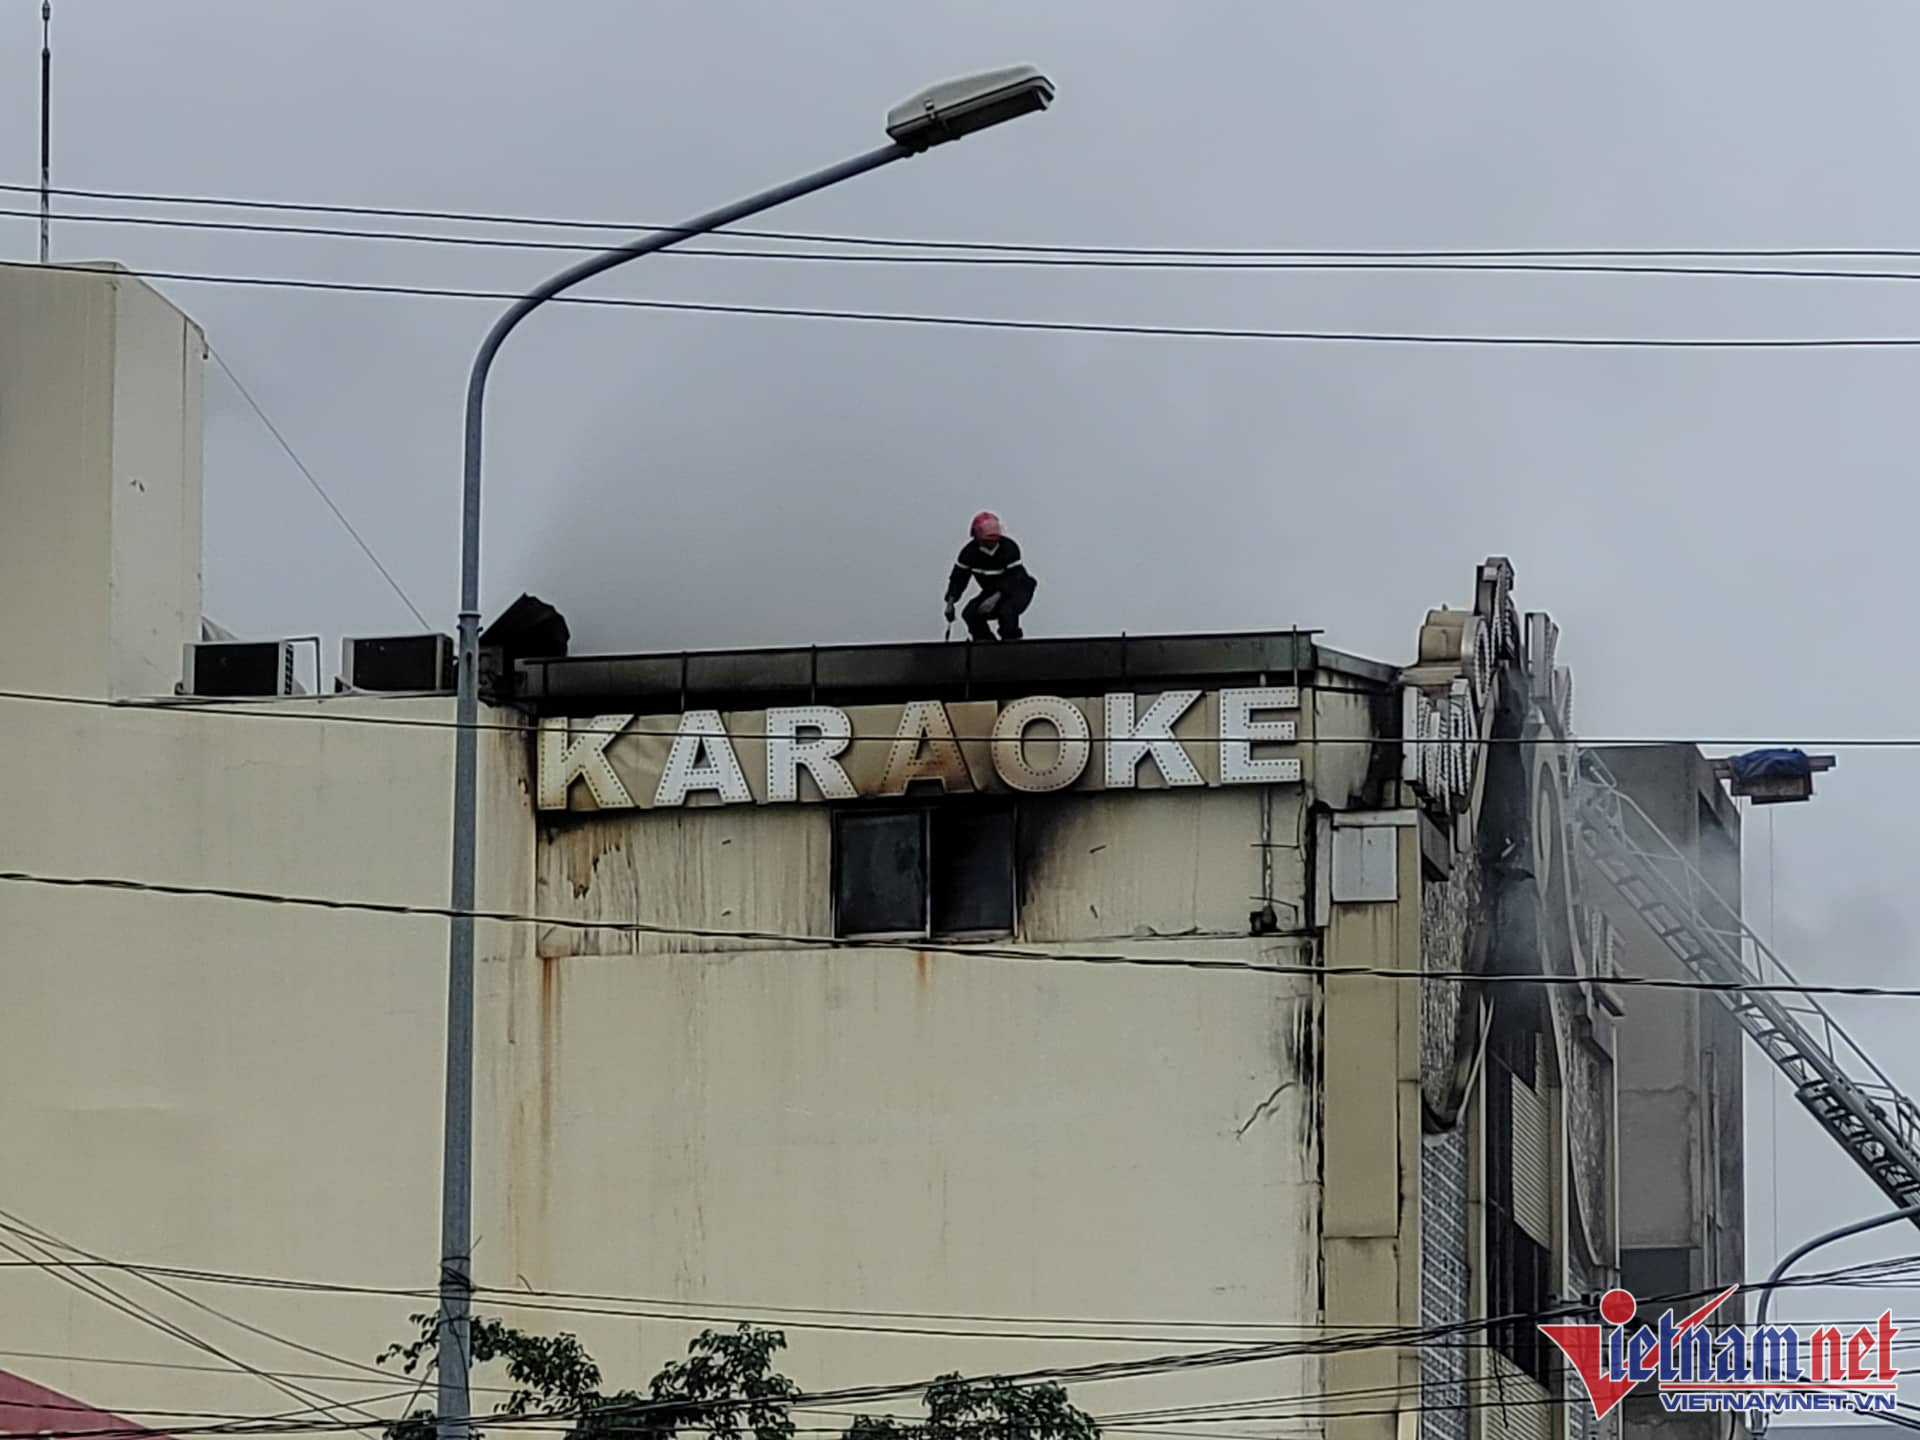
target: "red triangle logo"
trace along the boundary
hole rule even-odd
[[[1592,1324],[1540,1325],[1539,1330],[1559,1348],[1587,1388],[1597,1418],[1604,1419],[1635,1387],[1634,1381],[1625,1378],[1615,1379],[1605,1373],[1602,1350],[1603,1328]]]

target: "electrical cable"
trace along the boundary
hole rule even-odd
[[[391,572],[333,499],[309,466],[301,458],[279,428],[260,405],[220,352],[209,343],[208,352],[247,405],[383,579],[423,629],[432,629],[431,625]]]
[[[0,883],[78,890],[100,890],[181,898],[217,898],[241,903],[353,913],[449,919],[458,917],[571,931],[616,933],[812,949],[896,951],[902,949],[1010,962],[1233,971],[1327,979],[1370,978],[1486,985],[1565,986],[1748,994],[1755,993],[1920,999],[1920,987],[1744,981],[1714,981],[1613,973],[1602,977],[1553,973],[1495,973],[1434,969],[1417,970],[1345,965],[1322,966],[1232,959],[1044,950],[986,945],[964,945],[923,938],[910,940],[851,938],[765,930],[731,930],[636,921],[599,920],[482,909],[456,910],[448,906],[310,896],[226,887],[155,882],[119,877],[59,876],[18,871],[0,871]],[[1189,934],[1155,937],[1171,943],[1197,938]],[[1288,938],[1288,932],[1275,932],[1268,940]]]
[[[1070,1367],[1050,1367],[991,1377],[1018,1384],[1069,1379],[1090,1380],[1118,1378],[1282,1358],[1295,1354],[1335,1353],[1396,1343],[1396,1339],[1380,1340],[1369,1337],[1331,1337],[1325,1340],[1271,1342],[1248,1346],[1217,1349],[1198,1355],[1159,1356]],[[819,1400],[863,1400],[922,1393],[931,1380],[918,1380],[901,1384],[855,1387],[793,1397],[795,1407]],[[684,1407],[685,1401],[644,1401],[619,1407],[623,1413],[639,1413],[663,1407]],[[1432,1333],[1465,1333],[1502,1320],[1436,1328]],[[514,1424],[549,1417],[531,1415],[511,1418]],[[1411,1339],[1428,1332],[1414,1330],[1401,1332],[1398,1338]],[[357,1428],[331,1425],[320,1427],[301,1427],[302,1433],[311,1433],[314,1429]],[[1564,1306],[1542,1315],[1569,1313]]]
[[[1333,1417],[1361,1413],[1403,1413],[1413,1408],[1445,1410],[1471,1409],[1486,1405],[1538,1402],[1495,1400],[1361,1412],[1342,1407],[1313,1412],[1289,1408],[1283,1414],[1261,1415],[1246,1413],[1257,1406],[1365,1397],[1384,1393],[1412,1394],[1412,1386],[1354,1388],[1295,1397],[1244,1397],[1238,1400],[1112,1414],[1110,1421],[1185,1418],[1189,1423],[1204,1424],[1203,1411],[1224,1423]],[[1529,1316],[1511,1316],[1404,1332],[1392,1339],[1357,1336],[1314,1342],[1242,1347],[1258,1353],[1215,1352],[1221,1358],[1174,1356],[1143,1363],[1159,1371],[1183,1370],[1205,1364],[1286,1358],[1291,1354],[1324,1354],[1432,1342],[1436,1337],[1455,1336],[1521,1320],[1539,1320],[1576,1312],[1578,1307],[1561,1306]],[[336,1423],[290,1425],[271,1418],[244,1417],[243,1422],[202,1427],[183,1433],[236,1434],[309,1434],[368,1428]],[[1013,1377],[975,1377],[1033,1383],[1061,1378],[1118,1378],[1123,1374],[1154,1373],[1137,1361],[1119,1364],[1024,1372]],[[1866,1263],[1793,1279],[1792,1283],[1818,1286],[1849,1275],[1866,1284],[1868,1275],[1894,1270],[1913,1271],[1920,1262],[1920,1257],[1906,1257]],[[928,1381],[905,1386],[864,1387],[795,1398],[788,1410],[826,1414],[842,1413],[805,1401],[856,1396],[870,1399],[882,1393],[899,1396],[920,1392]],[[512,1424],[535,1430],[572,1428],[543,1424],[568,1413],[557,1411],[518,1417],[491,1416],[486,1422],[492,1425]],[[1192,1434],[1205,1440],[1231,1440],[1225,1431],[1179,1432],[1143,1424],[1109,1424],[1107,1428],[1126,1433]],[[136,1432],[105,1428],[50,1433],[70,1440],[103,1440]],[[620,1411],[638,1413],[663,1405],[685,1408],[685,1402],[668,1400],[622,1405]],[[1687,1296],[1659,1297],[1652,1304],[1674,1304],[1699,1298],[1709,1292],[1699,1291]],[[795,1427],[805,1433],[835,1433],[844,1427]],[[723,1399],[710,1402],[716,1406],[734,1403]],[[1763,1288],[1752,1283],[1739,1289]],[[1467,1381],[1469,1395],[1475,1382]]]
[[[1403,1333],[1404,1326],[1382,1325],[1177,1320],[1148,1318],[1025,1316],[781,1306],[750,1302],[731,1303],[577,1291],[475,1286],[475,1297],[493,1305],[578,1314],[793,1328],[841,1328],[815,1320],[821,1316],[867,1320],[962,1321],[1030,1327],[1150,1326],[1157,1330],[1192,1329],[1363,1334],[1371,1329]],[[381,1298],[432,1299],[435,1292],[428,1287],[380,1286],[245,1273],[114,1259],[88,1263],[129,1273],[218,1286]],[[1264,1343],[1272,1337],[1086,1335],[1062,1329],[1005,1331],[874,1324],[863,1327],[879,1333],[991,1340],[1006,1339],[1066,1340],[1108,1339],[1132,1343]],[[1920,1287],[1920,1256],[1872,1260],[1788,1277],[1778,1288],[1896,1288],[1892,1282],[1909,1281]],[[0,1262],[2,1268],[39,1262]],[[382,1377],[391,1373],[360,1366]],[[667,1306],[693,1307],[690,1311],[661,1308]]]
[[[1571,257],[1558,259],[1396,257],[1385,255],[1162,255],[1026,252],[1008,254],[863,252],[721,247],[707,244],[662,251],[671,257],[900,266],[1101,269],[1201,272],[1531,274],[1613,275],[1842,281],[1920,281],[1920,271],[1586,261]],[[277,235],[573,254],[594,253],[605,247],[586,243],[295,224],[206,220],[178,217],[65,212],[61,222],[267,235]],[[37,212],[0,207],[0,216],[28,217]]]
[[[1307,1323],[1168,1322],[1103,1320],[1021,1321],[1013,1317],[968,1317],[999,1324],[1053,1324],[1078,1327],[1148,1325],[1156,1327],[1144,1333],[1096,1334],[1060,1329],[993,1329],[880,1322],[890,1317],[878,1312],[839,1312],[753,1305],[722,1307],[692,1301],[664,1302],[644,1298],[531,1291],[475,1286],[474,1298],[496,1308],[559,1314],[662,1320],[690,1324],[751,1324],[790,1329],[990,1341],[1029,1341],[1206,1346],[1234,1343],[1262,1343],[1272,1335],[1234,1332],[1326,1332],[1330,1327]],[[108,1268],[210,1285],[316,1293],[433,1300],[433,1292],[427,1288],[379,1287],[292,1280],[109,1261]],[[1184,1326],[1208,1333],[1181,1335],[1156,1333]],[[0,1270],[27,1262],[0,1262]],[[669,1305],[686,1305],[691,1309],[663,1308]]]
[[[1920,335],[1857,336],[1687,337],[1538,335],[1271,329],[1005,318],[968,315],[645,299],[627,296],[563,294],[551,297],[549,304],[704,314],[721,314],[1017,332],[1245,341],[1528,349],[1753,351],[1907,349],[1920,347]],[[226,286],[514,303],[523,297],[514,291],[274,276],[242,275],[126,267],[115,271],[144,279]]]
[[[1864,1411],[1856,1413],[1864,1413],[1875,1419],[1887,1422],[1908,1429],[1920,1430],[1920,1421],[1906,1415],[1879,1411]]]
[[[815,244],[859,245],[868,247],[1073,255],[1116,255],[1146,257],[1257,258],[1519,259],[1544,257],[1851,258],[1920,258],[1920,249],[1879,247],[1639,247],[1276,249],[1267,248],[1155,247],[905,238],[723,226],[720,235]],[[51,195],[132,204],[310,214],[327,214],[527,228],[636,233],[672,231],[678,227],[631,220],[591,220],[318,202],[299,202],[99,189],[52,187]],[[0,183],[0,193],[39,194],[38,184]]]
[[[393,1378],[390,1371],[305,1344],[227,1313],[142,1271],[132,1269],[122,1262],[83,1248],[0,1208],[0,1229],[30,1242],[38,1240],[42,1246],[51,1245],[81,1257],[96,1267],[118,1270],[143,1280],[150,1286],[223,1322],[252,1335],[303,1354],[388,1380]]]
[[[249,1378],[227,1366],[164,1361],[125,1356],[87,1355],[68,1352],[0,1348],[0,1359],[43,1361],[54,1363],[155,1370]],[[371,1378],[353,1374],[326,1373],[284,1370],[263,1371],[287,1380],[312,1380],[341,1385],[373,1386],[376,1382]],[[507,1395],[514,1393],[515,1387],[476,1384],[469,1387],[477,1392]],[[0,1264],[9,1267],[29,1263],[9,1260]],[[383,1377],[390,1382],[395,1377],[389,1372]]]
[[[315,1405],[296,1410],[263,1415],[223,1411],[179,1410],[138,1405],[120,1407],[142,1416],[194,1419],[268,1422],[295,1419],[344,1407]],[[84,1414],[97,1414],[101,1408],[87,1403],[37,1399],[12,1400],[0,1397],[0,1410],[19,1409],[62,1411]],[[360,1403],[371,1405],[404,1398],[418,1391],[408,1386],[377,1396],[360,1397]],[[4,1426],[0,1424],[0,1433],[7,1433]]]
[[[355,1408],[321,1393],[281,1379],[223,1350],[211,1342],[130,1299],[104,1282],[83,1274],[71,1273],[60,1267],[51,1249],[29,1238],[27,1242],[53,1261],[46,1271],[54,1279],[147,1326],[226,1362],[236,1370],[260,1380],[292,1398],[329,1413]],[[11,1241],[0,1239],[0,1248],[22,1258],[31,1258]]]
[[[0,701],[158,714],[184,713],[225,717],[368,725],[403,729],[456,730],[464,728],[459,721],[428,716],[325,713],[328,706],[369,702],[370,692],[325,696],[108,698],[0,688]],[[1762,748],[1789,743],[1777,737],[1705,736],[1628,736],[1572,737],[1564,742],[1544,735],[1537,738],[1486,735],[1465,743],[1475,747],[1571,745],[1581,749],[1618,746],[1690,745],[1705,748]],[[639,723],[648,716],[638,713],[628,722],[612,729],[586,724],[567,726],[567,738],[598,735],[743,740],[761,740],[791,737],[762,730],[738,729],[711,730]],[[1823,749],[1920,750],[1920,736],[1803,737],[1792,744]],[[1401,736],[1296,736],[1287,746],[1380,747],[1448,744],[1440,740],[1407,740]],[[525,722],[477,721],[470,728],[483,733],[538,734],[536,727]],[[1200,744],[1245,738],[1212,732],[1175,734],[1179,742]],[[993,734],[956,731],[952,738],[961,743],[994,743]],[[848,743],[897,743],[896,735],[855,735]],[[1303,692],[1350,695],[1354,692],[1302,684],[1296,688]],[[378,697],[392,700],[451,699],[437,693]],[[1115,737],[1090,728],[1088,740],[1103,743]]]
[[[310,896],[227,887],[144,881],[120,877],[59,876],[19,871],[0,871],[0,883],[78,890],[99,890],[180,898],[214,898],[243,903],[340,912],[447,919],[457,917],[570,931],[617,933],[768,946],[839,950],[918,951],[1008,962],[1233,971],[1326,979],[1367,978],[1483,985],[1560,986],[1663,990],[1714,993],[1821,995],[1920,1000],[1920,986],[1698,980],[1614,973],[1602,976],[1549,973],[1489,973],[1461,970],[1289,964],[1226,958],[1103,953],[959,944],[918,937],[910,940],[840,937],[781,931],[712,928],[637,921],[598,920],[482,909],[456,910],[448,906]],[[1172,944],[1195,938],[1191,934],[1154,937]],[[1286,940],[1290,932],[1281,931],[1265,938]],[[753,956],[763,951],[745,950],[737,953]]]
[[[1161,1420],[1209,1423],[1205,1411],[1222,1412],[1317,1404],[1331,1400],[1370,1399],[1407,1393],[1405,1385],[1393,1384],[1346,1388],[1301,1395],[1273,1395],[1253,1396],[1214,1405],[1170,1407],[1164,1410],[1124,1412],[1091,1417],[1103,1426],[1135,1422],[1135,1428]],[[267,1415],[226,1411],[176,1410],[140,1404],[121,1407],[141,1416],[265,1423],[298,1418],[314,1413],[316,1407]],[[0,1400],[0,1409],[28,1407],[97,1415],[99,1407],[79,1402]],[[791,1412],[837,1416],[850,1420],[860,1418],[861,1412],[806,1406],[788,1406]],[[364,1398],[369,1405],[418,1395],[419,1387],[396,1389],[389,1394]],[[1220,1422],[1284,1417],[1221,1413]],[[838,1433],[846,1426],[795,1428],[801,1432]],[[1462,1387],[1470,1393],[1475,1387],[1490,1388],[1491,1377],[1484,1378]],[[503,1393],[514,1393],[503,1387],[493,1387]]]
[[[1203,1356],[1180,1356],[959,1378],[1019,1385],[1112,1379],[1287,1358],[1307,1354],[1332,1354],[1417,1342],[1420,1337],[1455,1335],[1522,1321],[1534,1321],[1580,1313],[1580,1306],[1558,1305],[1549,1310],[1521,1316],[1503,1316],[1405,1332],[1401,1340],[1364,1337],[1324,1342],[1285,1342],[1212,1352]],[[793,1396],[784,1408],[832,1413],[814,1402],[898,1398],[922,1394],[932,1381],[923,1380],[901,1384],[855,1387]],[[221,1425],[176,1430],[174,1434],[319,1434],[367,1427],[334,1422],[297,1425]],[[641,1400],[605,1407],[601,1415],[637,1417],[664,1407],[684,1418],[690,1402],[683,1399]],[[557,1410],[514,1416],[493,1415],[485,1420],[491,1426],[539,1430],[557,1428],[547,1422],[567,1418],[573,1411]],[[130,1431],[101,1428],[47,1433],[45,1440],[130,1440]],[[691,1404],[694,1409],[723,1407],[739,1403],[730,1396]],[[1675,1304],[1711,1293],[1703,1290],[1686,1296],[1658,1297],[1652,1302]],[[1350,1410],[1325,1411],[1327,1417],[1356,1414]],[[1216,1432],[1208,1432],[1209,1440],[1226,1440]],[[1306,1418],[1298,1413],[1273,1418]],[[1406,1406],[1377,1413],[1400,1413]],[[1889,1260],[1878,1265],[1913,1263]],[[1737,1290],[1762,1288],[1750,1283]],[[1845,1274],[1861,1266],[1828,1274]],[[1472,1408],[1447,1405],[1435,1409]]]
[[[1451,1344],[1493,1325],[1580,1313],[1578,1304],[1557,1304],[1544,1311],[1486,1321],[1469,1320],[1441,1326],[1284,1324],[1238,1326],[1232,1321],[1121,1320],[1104,1317],[964,1316],[905,1311],[905,1315],[932,1318],[970,1318],[1024,1326],[1046,1323],[1077,1326],[1135,1324],[1169,1328],[1183,1324],[1212,1329],[1258,1328],[1315,1333],[1299,1339],[1179,1336],[1173,1343],[1256,1350],[1278,1346],[1287,1353],[1313,1353],[1434,1343]],[[701,1307],[698,1313],[659,1313],[655,1297],[478,1287],[475,1296],[495,1305],[509,1298],[536,1300],[546,1297],[602,1301],[594,1306],[533,1306],[614,1318],[664,1318],[690,1323],[718,1322],[774,1329],[808,1328],[808,1322],[785,1317],[835,1314],[879,1319],[900,1317],[904,1312],[814,1309],[690,1300],[675,1303]],[[146,1278],[161,1276],[186,1282],[318,1294],[427,1300],[434,1293],[422,1287],[377,1286],[149,1264],[123,1259],[99,1259],[91,1264]],[[1828,1270],[1799,1273],[1777,1282],[1772,1289],[1892,1288],[1893,1281],[1913,1282],[1908,1288],[1920,1287],[1920,1255],[1862,1261]],[[875,1325],[868,1328],[879,1333],[987,1340],[1028,1339],[1071,1341],[1090,1337],[1057,1331],[932,1330],[913,1325]],[[1687,1302],[1721,1290],[1702,1290],[1675,1296],[1645,1298],[1647,1307]],[[20,1262],[31,1268],[81,1269],[79,1261],[28,1259]],[[391,1372],[363,1365],[376,1379],[391,1379]],[[1116,1336],[1130,1343],[1143,1343],[1149,1336]],[[1738,1290],[1768,1289],[1759,1281]],[[320,1351],[335,1363],[353,1364]],[[773,1311],[787,1312],[768,1323]]]
[[[1318,1392],[1294,1397],[1267,1397],[1252,1404],[1265,1405],[1291,1400],[1324,1406],[1319,1409],[1282,1408],[1276,1411],[1221,1416],[1220,1423],[1324,1419],[1428,1411],[1461,1411],[1509,1405],[1520,1406],[1564,1403],[1552,1397],[1512,1400],[1485,1397],[1441,1404],[1421,1403],[1386,1409],[1325,1406],[1327,1400],[1376,1398],[1412,1394],[1408,1386],[1381,1386],[1347,1391]],[[126,1406],[145,1416],[211,1420],[235,1423],[256,1423],[271,1430],[244,1433],[308,1433],[304,1428],[284,1426],[276,1423],[303,1418],[310,1411],[295,1411],[272,1415],[244,1415],[225,1412],[183,1411]],[[1231,1432],[1177,1430],[1154,1424],[1149,1417],[1135,1423],[1130,1416],[1109,1417],[1092,1415],[1101,1432],[1197,1437],[1201,1440],[1234,1440]],[[95,1412],[91,1405],[0,1401],[0,1410],[13,1403],[32,1404],[38,1409]],[[846,1432],[846,1425],[793,1427],[793,1433],[838,1435]],[[1020,1430],[1019,1422],[1002,1422],[997,1429],[1014,1435]],[[480,1418],[497,1424],[503,1417],[497,1414]],[[1184,1423],[1207,1424],[1205,1418],[1195,1417]],[[409,1393],[402,1389],[386,1399],[398,1398]],[[1482,1383],[1482,1391],[1494,1386],[1490,1378]],[[858,1412],[845,1412],[850,1419],[860,1418]],[[547,1427],[535,1425],[521,1428],[539,1430]],[[64,1432],[37,1432],[44,1436]],[[709,1433],[696,1427],[692,1433]],[[213,1433],[232,1433],[223,1428]]]
[[[1053,1324],[1077,1327],[1143,1325],[1169,1330],[1182,1325],[1210,1333],[1194,1335],[1085,1333],[1081,1330],[991,1329],[884,1323],[886,1312],[846,1312],[752,1305],[721,1307],[694,1301],[664,1302],[642,1298],[521,1290],[476,1286],[474,1296],[493,1307],[570,1315],[661,1320],[687,1324],[750,1324],[772,1328],[991,1341],[1026,1341],[1207,1346],[1267,1343],[1272,1334],[1233,1334],[1237,1330],[1268,1332],[1345,1333],[1373,1328],[1397,1331],[1399,1327],[1330,1326],[1313,1323],[1259,1323],[1083,1319],[1054,1321],[1013,1317],[964,1317],[1005,1324]],[[161,1275],[194,1283],[303,1292],[432,1300],[433,1292],[424,1288],[382,1287],[292,1280],[114,1261],[108,1267],[144,1275]],[[829,1313],[864,1318],[876,1323],[816,1318]],[[659,1308],[665,1303],[689,1305],[687,1310]],[[0,1261],[0,1269],[23,1263]],[[576,1300],[603,1302],[598,1304],[569,1303]]]
[[[174,1437],[204,1434],[321,1434],[366,1428],[342,1422],[311,1422],[299,1424],[224,1424],[173,1429]],[[921,1380],[903,1384],[857,1387],[793,1397],[787,1408],[808,1408],[802,1402],[814,1399],[848,1400],[887,1399],[921,1395],[933,1381]],[[655,1410],[668,1409],[683,1417],[688,1409],[718,1408],[738,1403],[728,1397],[705,1402],[689,1402],[683,1399],[640,1401],[607,1408],[602,1414],[637,1417]],[[1053,1383],[1057,1375],[1082,1380],[1125,1378],[1124,1374],[1094,1373],[1112,1371],[1120,1367],[1081,1367],[1072,1371],[1029,1371],[1005,1376],[979,1377],[1016,1384]],[[548,1421],[568,1418],[572,1411],[559,1410],[521,1415],[484,1417],[489,1427],[543,1429]],[[125,1429],[103,1427],[42,1433],[42,1440],[109,1440],[130,1435]],[[1241,1363],[1237,1358],[1210,1357],[1202,1363],[1187,1363],[1187,1357],[1180,1357],[1173,1369],[1206,1368],[1225,1363]],[[1130,1363],[1125,1373],[1156,1373]],[[1250,1360],[1287,1357],[1262,1355],[1245,1357]]]
[[[300,1418],[315,1413],[316,1407],[264,1415],[223,1411],[177,1410],[140,1404],[119,1407],[141,1417],[195,1419],[268,1425]],[[1321,1402],[1330,1399],[1367,1398],[1403,1393],[1405,1386],[1378,1386],[1292,1397],[1260,1397],[1241,1402],[1243,1407],[1268,1405],[1292,1400]],[[13,1407],[72,1412],[78,1414],[99,1414],[99,1407],[77,1402],[0,1399],[0,1412]],[[418,1386],[364,1399],[370,1404],[412,1397],[401,1409],[401,1415],[410,1414],[423,1386]],[[1150,1429],[1143,1425],[1108,1425],[1104,1417],[1094,1416],[1102,1428],[1131,1433],[1179,1433]],[[848,1427],[844,1425],[826,1426],[795,1426],[794,1433],[842,1434]],[[860,1412],[838,1411],[796,1406],[787,1408],[800,1413],[839,1414],[850,1420],[860,1418]],[[1223,1423],[1241,1419],[1284,1418],[1249,1415],[1222,1416]],[[1209,1423],[1203,1418],[1195,1418],[1192,1423]],[[1222,1440],[1210,1432],[1208,1440]],[[1120,1421],[1130,1420],[1132,1416],[1119,1416]]]

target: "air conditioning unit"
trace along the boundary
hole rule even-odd
[[[342,643],[341,686],[345,690],[388,693],[451,692],[455,687],[455,651],[453,639],[441,633],[427,633],[410,635],[345,639]]]
[[[219,640],[186,645],[184,653],[182,694],[216,698],[284,697],[302,693],[294,678],[294,643],[286,640],[251,641]]]

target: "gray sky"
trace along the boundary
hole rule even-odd
[[[941,582],[973,510],[999,509],[1042,579],[1033,633],[1318,626],[1343,648],[1407,659],[1425,606],[1464,603],[1479,558],[1511,554],[1524,603],[1556,614],[1578,682],[1577,724],[1589,736],[1913,735],[1917,683],[1902,661],[1919,505],[1909,486],[1920,353],[1493,350],[1043,335],[571,308],[549,310],[516,335],[495,375],[487,486],[487,610],[528,588],[562,606],[584,650],[939,636]],[[1212,247],[1920,246],[1920,200],[1910,182],[1920,11],[1862,2],[1838,26],[1822,7],[1725,0],[1694,5],[1050,4],[452,3],[56,0],[56,184],[666,223],[876,143],[885,107],[937,77],[1030,60],[1058,82],[1056,111],[810,198],[766,225],[940,238]],[[1646,335],[1920,334],[1920,287],[1890,283],[1595,276],[1090,272],[823,265],[658,256],[599,284],[602,293],[681,299],[1232,327]],[[452,619],[460,393],[487,304],[169,285],[435,622]],[[412,623],[217,373],[209,371],[208,610],[241,633],[389,631]],[[1779,811],[1772,901],[1789,960],[1806,975],[1917,980],[1909,802],[1920,755],[1847,750],[1816,804]],[[555,256],[57,223],[56,258],[114,257],[137,267],[504,288],[533,283]],[[1879,1203],[1783,1096],[1777,1229],[1783,1245]],[[34,179],[38,3],[9,0],[0,11],[0,180]],[[1920,1091],[1914,1001],[1866,1007],[1856,1027],[1889,1070]],[[1773,1187],[1757,1168],[1753,1256],[1769,1255]],[[0,218],[0,253],[31,256],[32,221]],[[1750,1096],[1757,1166],[1771,1162],[1765,1089]],[[1765,919],[1764,818],[1748,866]]]

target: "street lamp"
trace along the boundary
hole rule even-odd
[[[1756,1331],[1765,1328],[1769,1308],[1775,1289],[1789,1268],[1814,1250],[1847,1238],[1905,1220],[1920,1222],[1920,1204],[1916,1204],[1833,1229],[1808,1240],[1782,1257],[1760,1287],[1761,1295],[1756,1314]],[[1763,1435],[1767,1429],[1769,1416],[1763,1409],[1754,1413],[1750,1427],[1755,1436]]]
[[[586,259],[529,291],[500,316],[484,338],[472,365],[466,397],[450,918],[438,1365],[437,1429],[440,1440],[466,1440],[470,1423],[467,1337],[469,1326],[474,990],[474,910],[476,882],[479,567],[482,433],[485,389],[491,367],[503,341],[531,312],[568,289],[605,271],[872,170],[1048,106],[1055,92],[1044,74],[1023,65],[940,84],[893,108],[886,120],[887,145]]]

